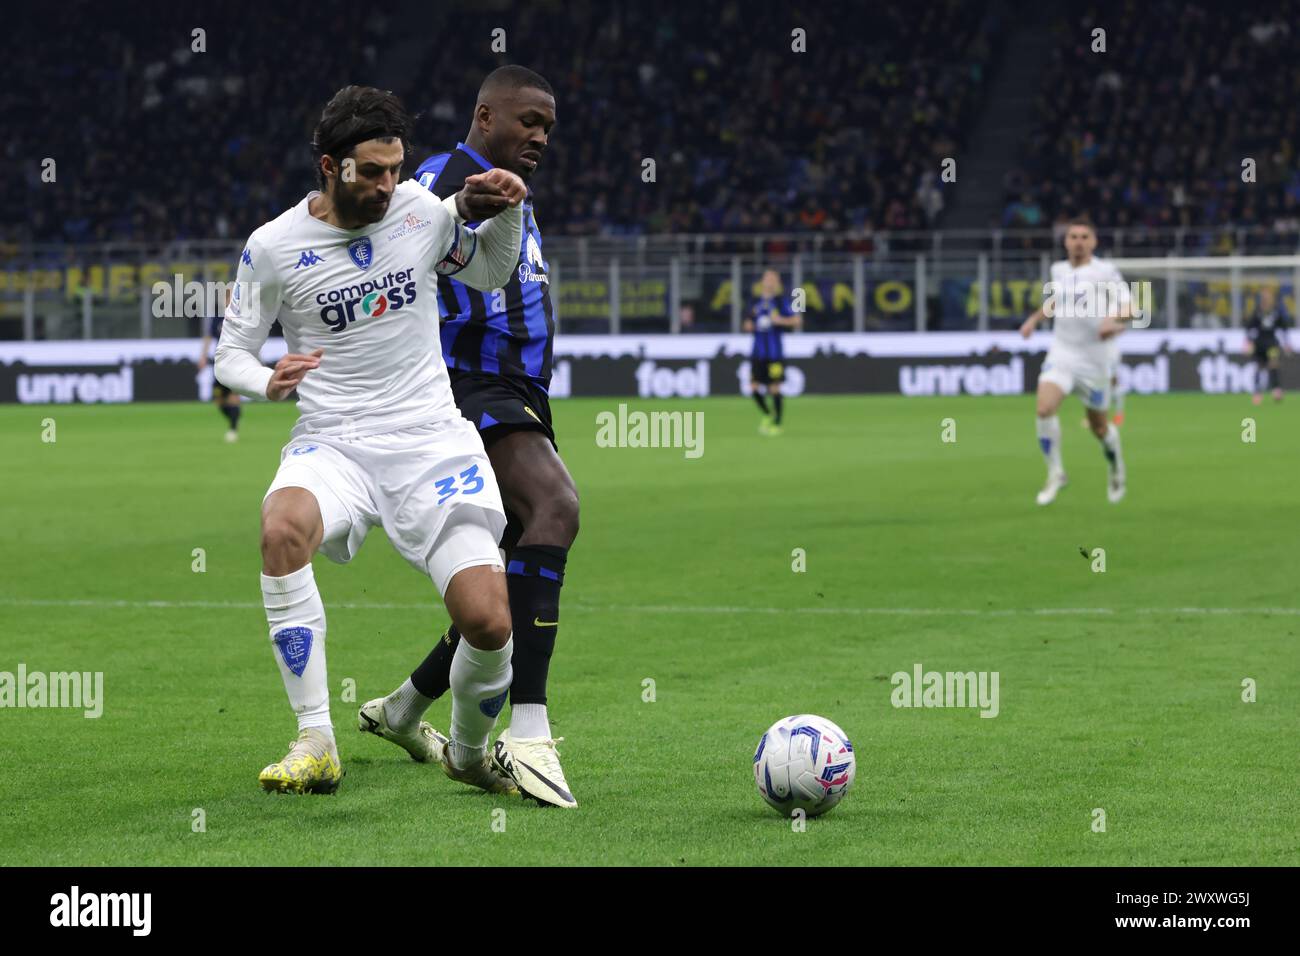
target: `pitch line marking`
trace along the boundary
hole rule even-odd
[[[1300,607],[1249,607],[1237,608],[1215,607],[1063,608],[970,608],[846,607],[779,608],[772,607],[592,604],[566,603],[565,607],[573,611],[613,612],[644,614],[725,614],[891,616],[941,617],[950,616],[988,617],[1043,616],[1109,616],[1127,614],[1150,615],[1251,615],[1300,616]],[[263,604],[253,602],[81,599],[36,599],[0,597],[0,606],[111,609],[148,609],[263,610]],[[442,611],[442,605],[435,603],[367,602],[326,602],[327,610],[357,610]]]

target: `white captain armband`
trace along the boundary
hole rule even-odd
[[[477,248],[477,233],[456,223],[454,229],[454,237],[452,245],[440,262],[435,267],[436,274],[448,276],[454,275],[464,269],[473,258]]]

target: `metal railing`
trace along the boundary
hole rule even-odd
[[[590,333],[739,332],[762,269],[777,268],[787,290],[802,290],[806,330],[828,331],[988,329],[1013,327],[1038,305],[1051,261],[1062,256],[1059,238],[1052,230],[950,230],[921,232],[763,234],[753,236],[699,234],[638,237],[553,236],[545,240],[552,302],[562,331]],[[42,244],[0,247],[0,339],[142,338],[198,335],[209,316],[203,309],[173,319],[157,312],[155,283],[232,281],[242,243],[224,239],[167,243]],[[1300,234],[1234,227],[1229,229],[1099,230],[1100,248],[1108,258],[1140,258],[1158,262],[1174,256],[1214,260],[1224,255],[1295,254],[1300,248]],[[1158,279],[1157,305],[1169,325],[1239,324],[1251,285],[1263,275],[1292,289],[1299,284],[1291,268],[1270,271],[1241,270],[1220,276],[1147,270]]]

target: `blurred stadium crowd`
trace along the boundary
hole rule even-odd
[[[76,0],[57,11],[57,29],[21,16],[0,39],[7,81],[0,89],[6,161],[22,178],[0,198],[0,240],[77,241],[239,238],[299,199],[311,184],[309,139],[319,109],[337,87],[351,81],[394,88],[418,117],[410,170],[427,154],[464,138],[479,79],[500,62],[523,62],[547,76],[557,92],[559,124],[536,181],[539,216],[549,235],[844,230],[849,236],[943,225],[951,189],[938,175],[943,157],[957,158],[985,108],[990,74],[1016,50],[1004,48],[1011,8],[998,0],[939,0],[933,3],[794,4],[772,0],[655,4],[622,2],[393,4],[371,9],[232,0],[220,4],[92,3]],[[1282,231],[1300,230],[1300,173],[1296,168],[1300,0],[1231,7],[1164,0],[1113,0],[1088,10],[1061,4],[1049,34],[1051,68],[1039,78],[1034,135],[1004,179],[1003,226],[1045,226],[1083,210],[1104,226],[1257,223]],[[1105,21],[1113,54],[1099,71],[1088,41],[1091,24]],[[1261,189],[1242,186],[1241,158],[1255,157]],[[41,181],[43,157],[57,160],[58,189]],[[791,29],[806,29],[808,53],[791,56]],[[491,53],[492,30],[506,26],[506,54]],[[641,181],[645,157],[657,160],[654,187]],[[205,52],[192,51],[193,29],[203,28]]]
[[[1010,171],[1004,183],[1008,195],[1002,225],[1042,225],[1085,209],[1102,225],[1114,227],[1262,225],[1276,232],[1300,233],[1300,134],[1295,107],[1300,97],[1300,4],[1293,0],[1233,5],[1172,0],[1132,0],[1098,5],[1101,13],[1074,11],[1058,20],[1052,31],[1051,65],[1038,92],[1035,133],[1024,167]],[[1110,56],[1093,53],[1092,28],[1104,23]],[[1242,182],[1244,158],[1255,160],[1255,184]]]

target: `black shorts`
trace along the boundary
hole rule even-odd
[[[513,431],[533,430],[542,432],[557,450],[548,394],[531,380],[448,368],[454,398],[463,416],[477,428],[487,448],[498,438]]]
[[[751,358],[751,380],[757,383],[767,385],[784,383],[784,360],[775,361],[755,358]]]
[[[1258,342],[1254,344],[1253,349],[1252,358],[1257,362],[1266,363],[1278,360],[1281,355],[1281,349],[1279,344],[1275,341],[1273,342]]]

